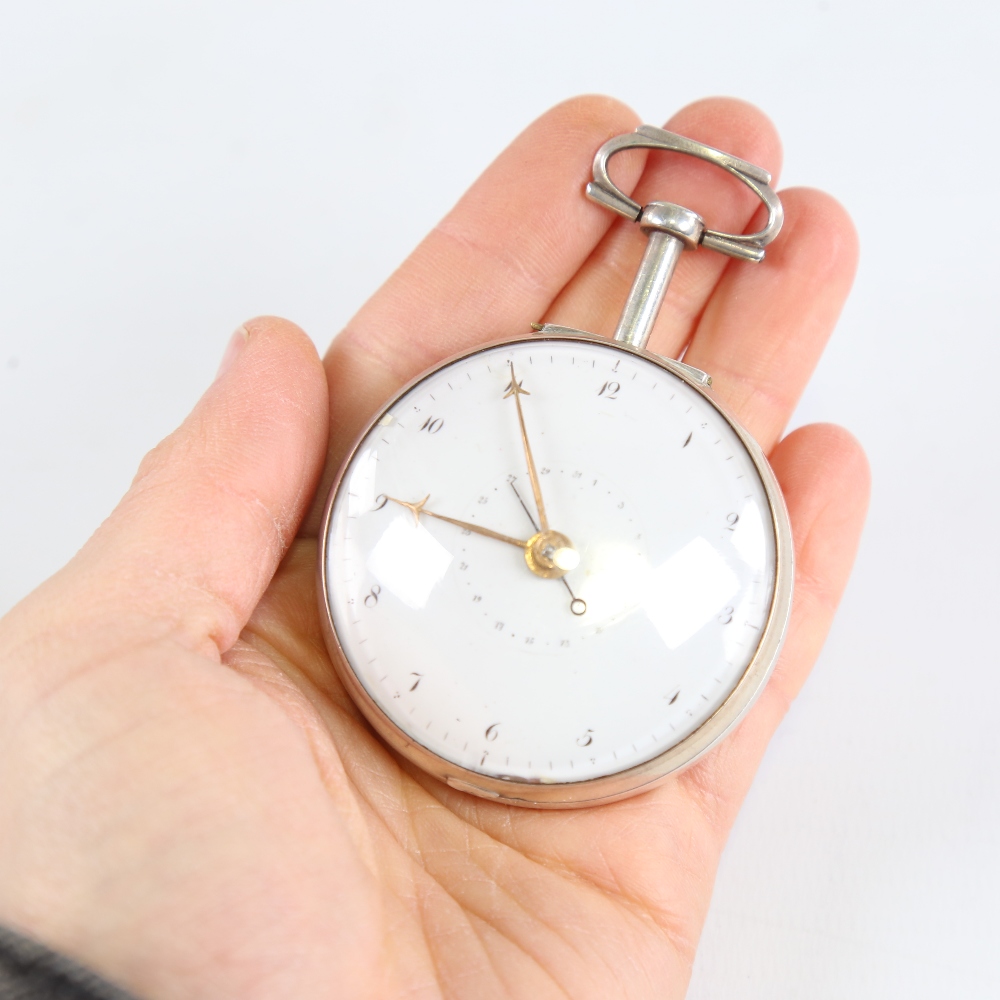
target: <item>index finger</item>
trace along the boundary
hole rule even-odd
[[[599,242],[613,221],[612,214],[598,209],[581,196],[595,151],[612,136],[633,130],[640,120],[628,107],[612,99],[592,96],[572,99],[545,113],[516,138],[333,341],[324,360],[331,392],[331,433],[327,466],[317,499],[319,506],[346,450],[377,407],[414,376],[447,356],[492,339],[528,332],[530,323],[540,317]],[[636,185],[646,159],[643,152],[620,156],[615,175],[626,192]],[[315,534],[318,524],[318,505],[306,522],[305,533]]]

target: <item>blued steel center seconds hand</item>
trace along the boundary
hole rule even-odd
[[[585,614],[587,607],[586,603],[582,598],[577,598],[563,575],[560,580],[566,588],[571,598],[570,610],[575,615],[579,616]],[[539,532],[539,527],[516,487],[513,479],[509,479],[509,483],[517,498],[536,532]]]

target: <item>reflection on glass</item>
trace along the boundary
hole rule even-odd
[[[621,620],[640,607],[650,569],[647,557],[632,546],[609,544],[588,545],[582,564],[585,575],[578,588],[578,596],[587,602],[587,624],[603,627]]]
[[[720,553],[704,538],[698,536],[649,575],[644,609],[669,650],[678,648],[714,617],[740,589],[739,578]]]
[[[418,610],[425,607],[435,586],[443,577],[454,557],[421,525],[414,525],[409,514],[395,518],[381,536],[371,552],[367,564],[369,570],[383,588],[394,595],[407,607]]]

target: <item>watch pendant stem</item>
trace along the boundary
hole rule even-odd
[[[704,224],[698,213],[667,202],[652,202],[643,210],[639,219],[640,227],[649,239],[613,338],[618,342],[642,349],[646,346],[666,291],[680,257],[685,249],[698,247],[704,233]]]
[[[782,225],[783,211],[780,201],[770,186],[771,176],[767,171],[746,161],[699,142],[653,126],[642,125],[635,132],[617,136],[605,142],[594,157],[593,180],[586,186],[586,194],[592,200],[632,221],[637,221],[650,239],[615,333],[615,341],[639,348],[645,347],[670,280],[683,249],[703,246],[740,260],[759,262],[764,258],[765,248],[777,235]],[[615,153],[634,148],[653,149],[686,154],[720,167],[750,188],[766,207],[768,215],[764,228],[753,234],[734,234],[707,229],[698,213],[668,202],[651,202],[644,208],[619,188],[608,175],[608,161]]]
[[[677,238],[666,232],[650,232],[642,261],[634,280],[614,334],[615,341],[641,349],[645,347],[650,335],[670,281],[685,245]]]

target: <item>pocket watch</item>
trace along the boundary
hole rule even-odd
[[[636,222],[649,238],[613,340],[551,324],[458,354],[416,378],[380,409],[351,450],[331,489],[321,530],[318,574],[321,621],[335,668],[356,704],[382,740],[413,764],[455,788],[485,798],[529,807],[566,808],[611,801],[642,791],[698,758],[731,730],[762,690],[779,653],[790,611],[793,575],[791,534],[781,492],[761,448],[712,392],[710,375],[644,348],[676,263],[685,250],[704,247],[747,261],[759,261],[782,224],[782,208],[764,169],[659,127],[643,126],[604,144],[596,155],[587,197]],[[692,155],[726,170],[756,193],[769,211],[765,228],[751,236],[712,232],[695,212],[665,201],[641,206],[615,187],[607,172],[610,156],[635,146]]]

